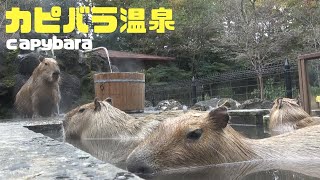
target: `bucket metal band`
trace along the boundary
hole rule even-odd
[[[128,82],[141,83],[145,83],[145,80],[131,79],[108,79],[106,80],[94,80],[95,83],[109,83],[113,82],[122,83]]]

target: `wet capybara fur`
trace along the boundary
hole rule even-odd
[[[271,110],[270,115],[269,129],[272,135],[276,135],[302,128],[313,125],[320,124],[320,118],[315,117],[311,117],[308,113],[304,111],[300,105],[299,105],[297,100],[293,99],[285,98],[279,98],[274,101],[274,104]]]
[[[127,160],[127,169],[132,172],[137,173],[150,173],[172,169],[227,163],[261,159],[293,159],[306,158],[313,159],[320,158],[320,125],[311,126],[280,135],[264,139],[255,140],[245,138],[235,131],[232,127],[228,125],[229,116],[225,107],[219,107],[204,115],[191,113],[172,119],[168,119],[160,123],[157,129],[133,150]]]
[[[94,102],[80,106],[74,109],[67,113],[63,124],[65,138],[76,139],[90,139],[113,138],[134,138],[139,139],[143,138],[152,131],[152,130],[160,121],[138,120],[134,117],[129,115],[122,111],[112,106],[107,100],[101,101],[96,100],[95,98]]]
[[[34,70],[31,76],[25,84],[21,88],[17,94],[15,100],[15,106],[19,114],[25,117],[35,117],[40,116],[47,117],[52,115],[55,111],[59,114],[59,103],[61,98],[59,86],[60,80],[60,70],[58,64],[55,59],[49,58],[40,58],[40,63]]]

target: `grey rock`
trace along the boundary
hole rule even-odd
[[[83,63],[79,63],[79,55],[78,51],[64,50],[56,50],[55,53],[56,59],[59,64],[60,70],[66,72],[66,73],[75,75],[79,78],[80,78],[87,75],[89,72],[90,74],[90,63],[86,61]]]
[[[18,93],[21,88],[26,82],[29,78],[29,76],[20,74],[16,74],[18,75],[15,75],[15,83],[13,91],[13,96],[15,97],[17,93]]]
[[[77,76],[68,74],[68,73],[63,72],[61,75],[61,82],[60,86],[61,96],[60,108],[60,112],[66,112],[70,110],[76,102],[81,96],[81,87],[80,80]]]
[[[76,148],[68,143],[56,141],[40,133],[36,133],[24,127],[25,123],[21,122],[16,122],[14,123],[1,123],[0,130],[0,142],[1,146],[0,151],[0,161],[2,165],[0,168],[0,179],[58,179],[62,178],[73,179],[141,179],[133,174],[97,159],[89,154]],[[32,124],[36,124],[38,122],[33,121]],[[42,123],[41,119],[38,123]]]
[[[179,102],[173,99],[169,99],[171,100],[166,100],[160,101],[156,107],[156,110],[168,111],[169,110],[181,110],[182,108],[182,104]]]
[[[97,54],[93,54],[87,59],[86,60],[92,63],[90,65],[92,71],[101,72],[110,72],[109,62],[108,62],[107,58],[101,56]],[[119,69],[115,67],[110,67],[113,68],[114,68],[114,72],[119,71]]]
[[[218,102],[219,104],[220,99],[216,98],[212,98],[212,99],[204,101],[200,101],[195,104],[191,109],[203,111],[206,111],[210,109],[210,107],[213,108],[218,107]]]
[[[40,63],[39,58],[39,54],[35,53],[31,52],[33,53],[23,54],[19,54],[17,59],[18,67],[18,72],[23,75],[30,76],[32,75],[32,73],[34,70],[39,64]]]
[[[227,107],[227,108],[231,110],[235,110],[238,109],[238,108],[241,104],[235,100],[234,100],[230,98],[223,98],[219,100],[218,105],[218,106],[222,106],[223,105]]]
[[[271,109],[273,105],[273,102],[268,100],[262,100],[258,98],[253,98],[255,99],[251,99],[247,100],[239,106],[239,109]]]
[[[145,107],[153,107],[152,103],[150,102],[152,101],[145,100]]]

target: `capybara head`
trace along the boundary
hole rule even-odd
[[[111,126],[116,126],[114,122],[123,123],[119,121],[125,121],[132,118],[132,117],[128,115],[124,112],[110,105],[110,97],[103,101],[98,101],[97,98],[94,101],[94,102],[82,105],[74,109],[67,113],[63,122],[64,132],[66,138],[71,138],[75,139],[80,138],[85,130],[95,131],[91,133],[95,134],[99,131],[107,131],[114,132],[107,127],[113,128]],[[122,127],[114,127],[114,129],[120,128]],[[109,124],[103,124],[107,122]],[[93,129],[98,128],[100,129]],[[103,134],[100,135],[103,136]]]
[[[130,154],[127,160],[127,169],[134,173],[151,173],[176,168],[196,166],[200,166],[245,160],[248,160],[253,153],[241,140],[241,136],[232,129],[228,124],[229,117],[226,107],[219,107],[206,114],[202,115],[191,113],[172,119],[168,119],[162,122],[155,132],[144,141]]]
[[[297,100],[293,99],[285,98],[280,98],[276,99],[270,113],[270,121],[269,126],[270,130],[272,130],[276,128],[281,131],[281,126],[283,126],[283,128],[288,127],[294,128],[295,123],[305,118],[310,117],[310,115],[302,109]]]
[[[68,112],[65,117],[65,120],[63,121],[63,125],[66,136],[72,138],[80,138],[78,132],[82,130],[81,129],[87,127],[90,119],[95,119],[94,115],[99,114],[99,113],[101,109],[101,105],[99,101],[95,98],[94,102],[82,105]]]
[[[44,58],[42,57],[38,60],[40,60],[40,64],[38,66],[35,70],[32,76],[35,77],[35,76],[47,82],[52,83],[59,81],[60,77],[60,70],[57,61],[52,58]]]

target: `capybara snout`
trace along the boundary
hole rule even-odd
[[[58,70],[57,70],[52,73],[52,77],[53,81],[57,81],[59,79],[60,75],[60,71]]]
[[[55,77],[59,77],[60,76],[60,72],[61,71],[58,70],[54,71],[52,75]]]
[[[59,67],[57,63],[54,59],[52,59],[46,58],[48,59],[43,59],[39,65],[39,67],[40,71],[43,76],[43,78],[47,80],[49,82],[55,82],[59,80],[60,75],[60,71]]]
[[[141,152],[140,150],[140,154],[136,154],[135,156],[130,156],[127,160],[128,163],[127,170],[133,173],[140,174],[150,174],[157,171],[157,169],[151,166],[151,162],[150,162],[144,157],[147,156],[148,152]]]

